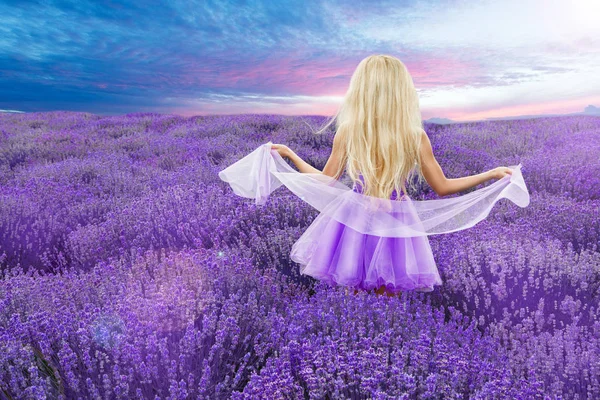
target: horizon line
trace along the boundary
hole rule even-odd
[[[186,118],[190,118],[202,116],[203,117],[243,116],[275,116],[298,117],[317,117],[330,118],[334,115],[312,114],[294,114],[264,113],[260,112],[254,113],[204,113],[183,115],[179,113],[173,113],[157,111],[138,111],[122,113],[98,112],[81,111],[61,109],[44,111],[28,111],[0,109],[0,114],[24,114],[64,112],[73,113],[93,114],[100,116],[119,116],[139,114],[153,114],[179,116]],[[593,116],[600,117],[600,113],[592,113],[582,111],[574,113],[554,114],[509,115],[498,117],[490,117],[482,119],[464,120],[454,120],[450,118],[442,117],[432,117],[421,120],[425,123],[448,124],[454,124],[472,122],[489,121],[511,119],[527,119],[545,117],[576,116]],[[431,120],[440,120],[449,122],[428,122]]]

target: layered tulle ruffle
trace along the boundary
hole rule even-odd
[[[375,236],[361,233],[321,213],[313,222],[293,246],[290,258],[301,265],[300,272],[326,282],[332,286],[347,286],[365,290],[376,289],[384,285],[389,293],[409,290],[432,291],[435,285],[441,285],[442,283],[427,236],[403,238]],[[404,217],[410,220],[417,217],[409,215]],[[392,200],[396,200],[396,192],[391,195]],[[411,201],[407,196],[401,201]],[[360,192],[355,186],[352,190]]]

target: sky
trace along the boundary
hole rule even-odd
[[[183,115],[236,114],[333,115],[340,105],[357,64],[371,54],[390,54],[400,59],[408,67],[418,92],[423,120],[434,117],[463,121],[521,115],[581,112],[588,105],[600,106],[600,0],[404,1],[329,0],[201,1],[58,1],[0,0],[0,109],[30,111],[72,110],[114,115],[136,112],[154,112]]]

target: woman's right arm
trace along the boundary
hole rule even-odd
[[[470,188],[478,185],[494,178],[494,172],[491,170],[478,174],[460,178],[450,179],[446,178],[439,164],[435,158],[430,141],[426,133],[423,133],[420,151],[422,166],[422,171],[425,179],[435,192],[440,197],[463,191]]]

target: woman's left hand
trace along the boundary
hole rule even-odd
[[[288,157],[291,153],[291,151],[286,145],[282,144],[271,144],[271,149],[277,150],[281,157]]]

